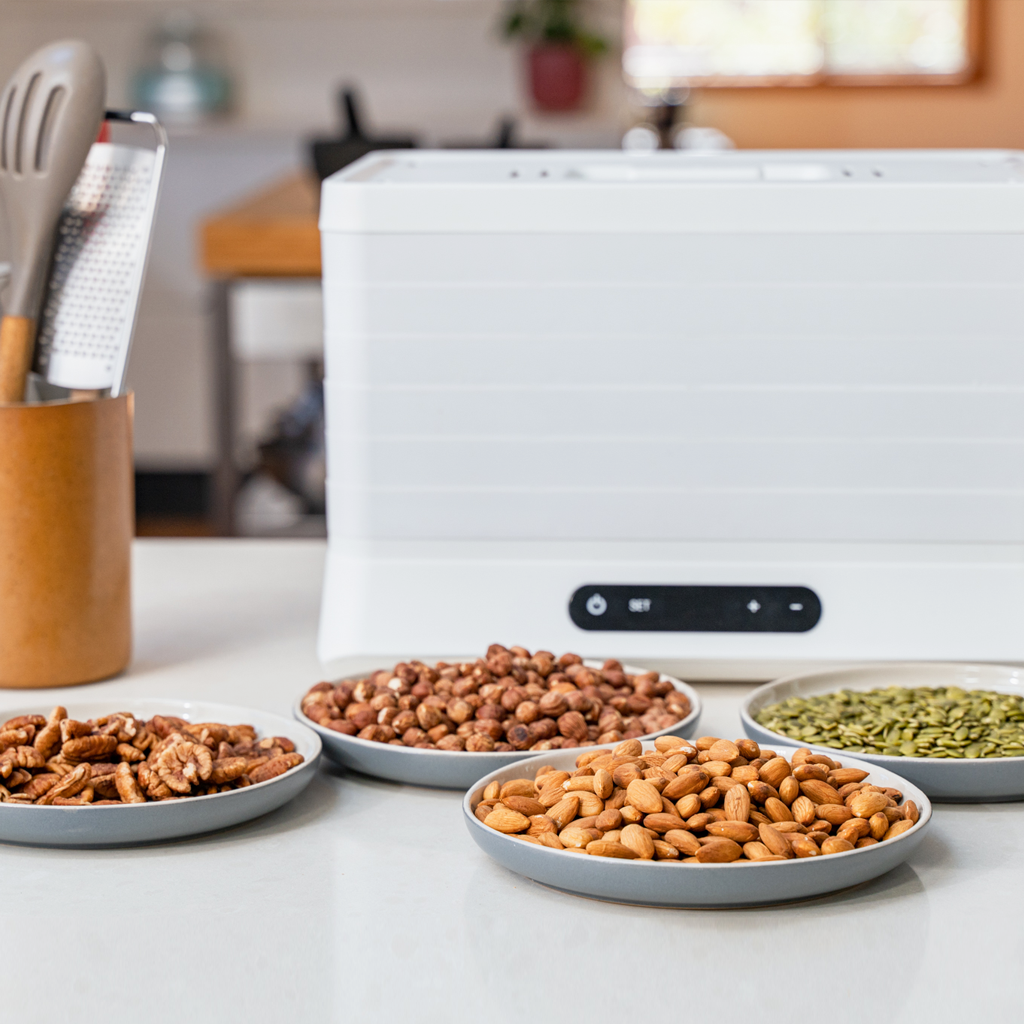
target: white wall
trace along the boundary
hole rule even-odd
[[[231,123],[173,136],[152,259],[129,376],[137,392],[137,462],[145,468],[203,468],[213,457],[213,400],[203,281],[196,269],[196,231],[199,218],[305,161],[305,138],[334,127],[336,86],[349,80],[361,86],[370,129],[413,130],[427,146],[490,138],[501,115],[519,116],[523,139],[557,146],[616,146],[629,114],[615,58],[602,62],[590,110],[578,115],[539,116],[528,113],[521,96],[519,50],[504,44],[496,28],[501,12],[500,0],[206,0],[202,3],[166,3],[162,0],[0,0],[0,82],[36,47],[60,37],[81,37],[96,46],[108,66],[110,105],[129,105],[131,76],[143,58],[147,36],[164,12],[185,8],[193,10],[217,37],[238,84],[237,112]],[[257,367],[247,371],[242,385],[250,436],[266,407],[285,401],[298,385],[298,374]],[[594,0],[594,16],[612,36],[618,31],[618,0]]]

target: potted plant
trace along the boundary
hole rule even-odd
[[[543,111],[569,111],[578,109],[586,97],[589,59],[605,52],[609,46],[603,38],[587,30],[582,23],[581,0],[512,0],[511,8],[504,22],[504,35],[509,38],[522,38],[527,45],[527,63],[530,91],[535,105]]]

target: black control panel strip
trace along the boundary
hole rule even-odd
[[[807,632],[821,620],[822,602],[813,590],[804,586],[654,585],[589,584],[576,589],[569,602],[569,614],[574,624],[585,630],[599,631],[700,632]]]

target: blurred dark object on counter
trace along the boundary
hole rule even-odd
[[[317,174],[321,181],[368,153],[385,149],[408,149],[417,147],[416,139],[411,136],[386,136],[372,137],[365,134],[362,126],[357,93],[353,87],[345,86],[338,95],[343,135],[336,139],[314,139],[311,144],[313,164]]]
[[[309,363],[309,375],[306,386],[294,403],[279,415],[270,439],[259,445],[259,462],[256,472],[263,472],[302,500],[306,515],[322,515],[325,511],[326,465],[323,377],[322,362]]]
[[[506,115],[500,118],[496,127],[495,135],[489,140],[480,141],[464,140],[456,140],[443,143],[441,148],[462,150],[495,149],[548,149],[548,143],[532,142],[519,142],[518,137],[517,122],[514,117]]]
[[[210,474],[205,472],[141,471],[135,471],[135,511],[137,536],[209,536],[215,533],[211,515],[211,501],[212,487]]]

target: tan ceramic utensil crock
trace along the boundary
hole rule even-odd
[[[0,687],[31,688],[85,683],[112,676],[126,667],[131,654],[130,559],[134,520],[132,449],[132,395],[91,401],[0,405]]]

